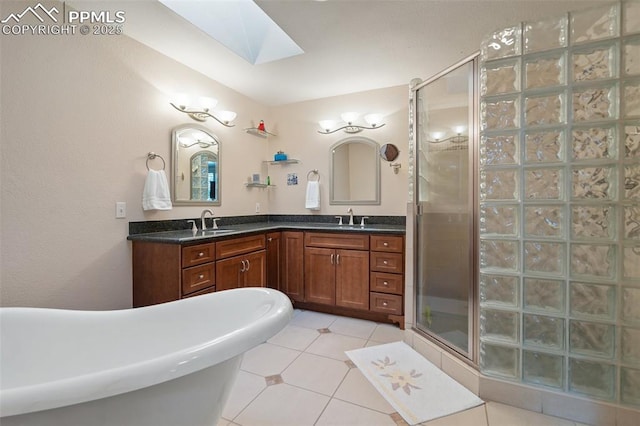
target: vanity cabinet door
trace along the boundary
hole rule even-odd
[[[282,279],[283,263],[282,236],[281,232],[273,232],[266,235],[266,253],[267,273],[266,286],[270,288],[280,289],[282,285]]]
[[[242,263],[243,257],[241,256],[234,257],[222,260],[216,262],[216,280],[217,282],[216,291],[219,291],[237,288],[241,287],[242,280],[241,279],[244,264]]]
[[[243,287],[266,287],[266,275],[267,267],[266,250],[261,251],[242,256],[245,261],[245,270],[241,275],[241,283]]]
[[[369,251],[347,250],[336,250],[335,264],[336,278],[336,305],[349,308],[369,310]]]
[[[279,290],[283,292],[289,296],[291,300],[300,302],[304,301],[304,233],[300,231],[284,231],[282,234],[282,241],[281,245],[283,253],[281,260],[282,269],[281,270],[281,278]]]
[[[335,305],[335,250],[315,247],[305,247],[304,258],[304,272],[305,288],[304,301],[309,302],[331,305]]]
[[[262,250],[257,252],[233,257],[216,262],[216,290],[218,291],[244,287],[264,287],[266,282],[266,251]]]

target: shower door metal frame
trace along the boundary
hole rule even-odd
[[[413,251],[414,255],[413,288],[414,312],[413,331],[424,336],[465,362],[477,368],[479,357],[479,255],[479,221],[479,197],[477,187],[479,180],[479,62],[480,52],[476,52],[449,67],[421,83],[414,85],[410,88],[410,133],[414,149],[413,162],[413,214],[411,219],[413,224]],[[471,236],[468,257],[471,267],[471,280],[469,284],[468,305],[468,352],[464,353],[444,339],[430,332],[417,328],[417,320],[419,316],[417,299],[418,295],[419,259],[419,246],[417,218],[422,209],[418,199],[420,160],[419,152],[418,129],[420,124],[417,109],[418,100],[417,91],[458,68],[469,63],[472,63],[470,79],[472,86],[469,102],[468,122],[469,126],[469,175],[471,179],[468,196],[470,218],[468,225],[468,231]]]

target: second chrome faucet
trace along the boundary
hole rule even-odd
[[[217,223],[217,219],[214,218],[214,214],[212,210],[208,209],[206,209],[202,211],[201,216],[201,228],[203,231],[207,229],[205,220],[208,213],[212,218],[213,220],[213,225],[212,229],[218,229]]]

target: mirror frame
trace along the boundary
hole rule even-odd
[[[329,166],[330,188],[330,194],[329,205],[381,205],[380,165],[380,159],[379,155],[380,145],[374,140],[360,136],[352,136],[340,140],[332,145],[329,150]],[[372,159],[375,164],[375,198],[370,200],[334,200],[335,192],[334,187],[335,179],[333,178],[334,170],[333,158],[335,149],[344,144],[354,142],[363,143],[371,146],[373,150]]]
[[[386,143],[380,147],[380,158],[381,158],[385,161],[389,162],[393,162],[394,161],[399,157],[400,151],[395,144],[390,143]],[[395,153],[395,155],[392,155],[392,158],[386,154],[390,151],[392,152],[390,153]]]
[[[171,189],[172,202],[174,205],[187,206],[220,206],[221,204],[221,145],[219,138],[206,127],[196,124],[185,124],[173,128],[172,133],[171,157],[172,165],[171,169],[172,173],[170,185]],[[179,133],[189,129],[194,129],[205,133],[215,140],[218,146],[217,161],[218,162],[217,169],[218,174],[217,179],[217,190],[218,196],[217,200],[213,201],[185,200],[178,200],[176,192],[176,179],[178,175],[178,142],[177,138]],[[189,179],[191,182],[191,175]]]

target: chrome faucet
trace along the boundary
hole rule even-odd
[[[353,210],[352,208],[348,208],[347,212],[348,212],[350,216],[349,219],[349,225],[354,225],[353,216]]]
[[[207,213],[211,215],[212,219],[214,217],[214,213],[210,209],[206,209],[202,211],[201,216],[201,228],[203,231],[207,229],[206,226],[205,218]],[[215,225],[215,220],[214,223]]]

